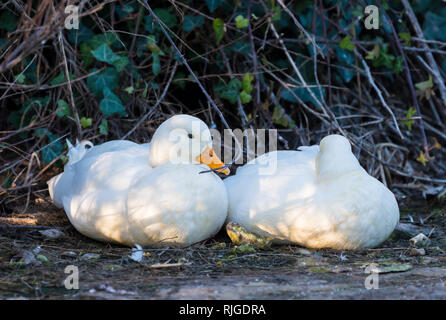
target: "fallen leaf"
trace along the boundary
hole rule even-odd
[[[227,233],[233,244],[238,246],[245,245],[251,246],[257,248],[262,248],[262,249],[270,247],[272,243],[273,238],[269,237],[264,237],[258,236],[248,231],[244,228],[238,224],[234,222],[229,222],[226,227]]]
[[[424,152],[420,151],[420,153],[418,157],[416,158],[416,162],[417,161],[423,164],[423,166],[426,166],[427,162],[429,161],[426,156]]]
[[[413,268],[412,265],[408,264],[391,264],[393,265],[383,266],[376,266],[371,269],[371,272],[378,273],[388,273],[401,272],[405,272],[410,270]]]
[[[37,261],[34,254],[31,251],[27,250],[23,250],[21,251],[11,259],[10,264],[11,265],[22,265],[35,264],[38,262]]]
[[[109,271],[117,271],[123,269],[123,267],[119,265],[111,264],[109,264],[104,266],[104,270]]]
[[[308,272],[318,274],[328,273],[331,272],[330,268],[326,266],[315,266],[307,269]]]
[[[410,239],[409,242],[413,245],[417,247],[424,247],[429,245],[430,244],[430,240],[425,234],[421,233],[416,236]]]
[[[92,260],[99,259],[100,257],[100,255],[98,254],[91,253],[88,253],[84,254],[81,258],[81,260]]]
[[[49,261],[47,257],[41,254],[40,254],[36,256],[36,259],[41,262],[47,264],[49,264]]]

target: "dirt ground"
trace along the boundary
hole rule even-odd
[[[296,246],[274,246],[264,251],[247,246],[235,247],[223,231],[214,238],[185,249],[166,248],[162,249],[146,249],[141,262],[136,262],[129,258],[132,252],[130,248],[96,242],[81,235],[70,225],[63,212],[47,202],[37,198],[23,214],[23,208],[3,208],[0,217],[0,299],[7,299],[446,299],[446,225],[445,218],[446,206],[436,201],[409,203],[400,201],[402,230],[396,231],[380,248],[357,251],[310,250]],[[65,273],[65,268],[71,265],[77,267],[79,272],[79,289],[67,289],[63,282],[72,272]],[[429,236],[430,241],[417,248],[408,240],[419,232]]]

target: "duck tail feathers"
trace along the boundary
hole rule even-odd
[[[81,160],[90,149],[94,146],[93,143],[87,140],[82,140],[80,143],[76,138],[76,143],[75,147],[68,139],[66,140],[68,147],[68,160],[69,158],[67,165],[70,166],[77,162]],[[88,146],[89,148],[86,147]]]

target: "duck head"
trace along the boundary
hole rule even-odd
[[[355,156],[353,155],[350,142],[343,136],[335,134],[324,137],[321,141],[319,147],[319,152],[316,158],[316,170],[320,179],[327,179],[336,178],[348,172],[359,170],[363,170]]]
[[[225,165],[218,157],[212,147],[212,137],[208,126],[201,120],[195,117],[187,115],[175,115],[165,121],[159,126],[154,135],[150,144],[150,151],[149,164],[153,167],[159,166],[166,163],[172,163],[176,164],[183,163],[199,164],[202,163],[217,171],[229,175],[229,168],[221,168]]]

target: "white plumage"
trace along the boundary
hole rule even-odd
[[[399,220],[399,209],[393,193],[376,179],[367,174],[352,153],[350,144],[346,138],[338,135],[331,135],[324,138],[318,146],[300,147],[298,151],[279,151],[266,154],[239,168],[237,174],[224,180],[228,192],[229,206],[229,213],[227,221],[234,221],[256,234],[275,238],[277,242],[294,243],[313,248],[353,249],[376,246],[383,242],[392,232]],[[261,174],[266,160],[270,160],[269,165],[276,168],[273,173]]]
[[[200,153],[211,147],[212,141],[208,127],[199,119],[185,115],[177,115],[164,122],[157,130],[150,144],[138,144],[123,140],[112,141],[87,149],[88,143],[82,142],[70,147],[69,160],[62,173],[48,181],[50,195],[56,205],[64,209],[70,221],[78,231],[87,236],[101,241],[114,242],[132,246],[136,244],[156,246],[174,245],[179,246],[189,245],[212,236],[220,229],[227,215],[227,196],[225,187],[221,179],[212,172],[199,174],[210,168],[199,161]],[[194,133],[193,125],[198,129],[198,134]],[[177,152],[180,148],[184,153]]]

